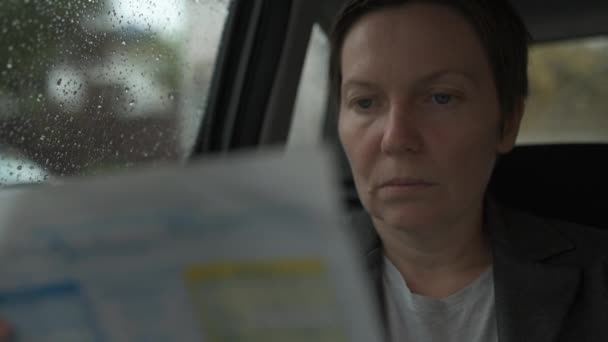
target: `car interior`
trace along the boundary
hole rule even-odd
[[[533,212],[539,215],[556,218],[601,228],[608,228],[608,222],[603,214],[608,209],[608,205],[604,197],[608,190],[608,183],[605,177],[608,170],[603,160],[608,152],[608,146],[597,142],[584,140],[574,143],[554,142],[550,144],[519,145],[509,154],[500,159],[496,167],[490,186],[491,193],[505,205]],[[535,42],[540,43],[608,34],[608,3],[600,1],[553,1],[549,7],[545,1],[513,1],[526,22]]]
[[[306,68],[307,52],[315,32],[325,36],[324,54],[328,54],[326,37],[341,0],[271,0],[241,1],[237,0],[230,3],[204,108],[205,112],[195,141],[181,159],[183,163],[209,155],[228,154],[237,150],[282,146],[288,154],[292,150],[288,141],[298,133],[292,129],[299,116],[297,109],[299,92]],[[553,217],[608,229],[608,220],[602,216],[608,209],[608,202],[603,199],[608,190],[607,169],[602,159],[608,152],[608,126],[597,125],[600,133],[591,138],[583,134],[575,139],[522,142],[509,154],[500,158],[490,185],[490,194],[506,205],[531,211],[544,216]],[[608,2],[602,0],[556,1],[532,0],[512,0],[533,35],[534,46],[558,42],[598,37],[602,39],[608,34]],[[338,145],[335,127],[337,117],[329,108],[326,93],[308,100],[324,105],[318,127],[308,128],[314,130],[307,144],[325,143],[334,146],[346,207],[350,210],[360,210],[353,182],[344,157]],[[23,150],[25,155],[51,169],[55,166],[47,151],[28,150],[27,146],[15,140],[13,120],[4,120],[0,144]],[[326,80],[321,78],[312,88],[326,89]],[[12,66],[10,53],[1,60]],[[111,137],[104,137],[98,143],[107,144]],[[61,149],[61,142],[47,148]],[[154,137],[147,137],[146,144],[154,143]],[[571,113],[575,120],[579,113]],[[11,23],[5,18],[0,23]],[[601,101],[602,94],[594,96]],[[80,174],[67,172],[67,176]],[[96,125],[95,120],[87,125]]]
[[[89,240],[81,229],[96,226],[78,216],[88,209],[103,217],[101,235],[119,239],[127,255],[153,262],[130,250],[131,235],[105,216],[97,207],[110,202],[103,191],[95,192],[96,209],[70,205],[91,186],[104,187],[102,177],[143,171],[166,166],[179,168],[252,151],[277,150],[296,160],[301,147],[326,147],[333,153],[339,194],[346,215],[363,212],[348,163],[337,137],[337,115],[330,102],[328,89],[329,35],[333,19],[343,0],[26,0],[0,2],[0,216],[9,220],[0,224],[4,242],[14,243],[6,232],[18,232],[15,247],[22,243],[26,254],[16,254],[15,274],[35,285],[37,277],[50,277],[65,264],[52,258],[38,267],[38,245],[60,250],[68,245],[54,234],[55,227],[44,218],[53,216],[80,224],[73,240],[82,243],[85,250],[95,250],[95,237]],[[498,158],[488,189],[489,195],[503,205],[535,214],[608,230],[608,167],[603,158],[608,156],[608,0],[511,0],[527,25],[533,39],[530,56],[530,92],[520,136],[513,151]],[[257,214],[256,209],[240,203],[229,203],[233,198],[248,199],[239,186],[246,183],[293,198],[319,199],[314,190],[283,193],[272,173],[267,183],[227,177],[208,180],[239,163],[228,163],[221,169],[179,173],[183,188],[137,175],[116,180],[135,179],[158,187],[163,192],[159,207],[174,206],[197,217],[207,204],[232,220],[213,222],[214,230],[238,238],[228,226],[239,220],[246,222],[247,233],[266,242],[259,248],[265,258],[271,244],[285,250],[292,248],[263,229],[267,225],[235,217],[234,207]],[[119,270],[136,305],[183,325],[172,298],[144,289],[149,282],[171,292],[175,285],[184,299],[182,282],[165,275],[140,281],[132,265],[124,266],[108,242],[111,264],[108,273]],[[42,328],[63,322],[53,312],[54,301],[45,299],[49,288],[33,288],[0,294],[0,304],[13,306],[20,317],[29,319],[26,310],[36,311]],[[182,218],[157,219],[143,200],[131,200],[125,211],[149,210],[128,223],[145,227],[140,250],[157,250],[148,240],[163,246],[171,244],[163,225],[185,231]],[[290,223],[274,220],[284,236],[292,235],[291,222],[302,234],[291,238],[304,246],[310,232],[299,227],[324,229],[337,221],[296,221],[292,212],[283,208],[264,211],[263,218],[285,215]],[[231,268],[233,259],[217,268],[193,267],[179,275],[191,274],[192,289],[206,273],[253,274],[267,268]],[[68,303],[66,317],[80,322],[79,287],[71,283],[49,289]],[[245,285],[228,282],[227,291],[215,296],[237,308],[238,288],[263,287],[256,277]],[[103,308],[121,330],[131,330],[129,321],[121,322],[119,305],[109,304]],[[324,305],[330,302],[316,284],[294,276],[302,290],[312,290]],[[108,286],[120,305],[120,288],[101,272],[91,279]],[[74,180],[80,188],[62,197],[52,188]],[[15,322],[0,311],[0,342]],[[147,340],[173,340],[154,333],[154,323],[141,325]],[[221,253],[212,257],[243,253],[237,244],[218,244]],[[185,239],[171,245],[177,251],[189,243],[194,254],[208,249]],[[210,198],[207,203],[187,194],[193,183]],[[239,326],[219,313],[211,300],[212,315],[232,329]],[[341,250],[328,233],[320,239],[332,253]],[[275,317],[282,322],[288,307],[272,299],[269,304],[281,310]],[[45,228],[28,235],[27,227],[30,216]],[[320,276],[325,264],[297,266]],[[257,311],[247,326],[270,324]],[[157,310],[144,296],[155,297],[170,309]],[[66,248],[65,260],[80,261],[78,250]],[[72,335],[44,336],[50,340],[86,340]],[[10,251],[4,263],[13,266],[10,243],[4,243],[1,252]],[[337,263],[332,279],[341,277],[349,270]],[[343,291],[345,303],[366,298]],[[334,213],[327,196],[316,205]],[[15,286],[20,281],[7,276],[0,287]],[[323,323],[329,319],[318,315],[314,305],[304,307]],[[374,335],[372,330],[355,320],[348,323]],[[181,205],[181,198],[195,198],[197,206]],[[25,298],[23,313],[12,297]],[[285,284],[276,272],[268,272],[276,283]],[[267,298],[242,292],[259,303]],[[354,289],[359,280],[341,279]],[[206,185],[217,181],[220,185],[210,191]],[[351,253],[339,258],[352,264]],[[39,188],[50,189],[47,193],[26,191]],[[205,231],[199,221],[192,231]],[[345,310],[357,313],[365,311],[344,306]],[[20,215],[12,225],[12,210]],[[214,244],[215,231],[205,241]],[[32,196],[19,198],[22,189]],[[278,292],[277,298],[295,298]],[[96,265],[84,272],[97,273]],[[284,269],[286,263],[268,268]],[[224,184],[234,185],[233,194]],[[162,262],[152,268],[167,268]],[[241,243],[255,245],[247,238]],[[178,195],[162,197],[172,191]]]

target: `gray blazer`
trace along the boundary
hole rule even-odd
[[[485,214],[487,231],[493,251],[493,265],[498,336],[500,342],[555,342],[559,341],[594,342],[608,341],[608,232],[569,223],[537,217],[498,206],[494,202],[488,201]],[[360,213],[355,216],[355,228],[361,241],[372,283],[379,299],[380,311],[385,315],[385,300],[382,283],[382,246],[366,214]],[[384,318],[385,329],[388,323]]]

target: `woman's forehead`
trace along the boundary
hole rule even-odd
[[[426,75],[443,70],[462,70],[471,74],[490,73],[490,67],[482,45],[474,29],[463,16],[456,11],[446,6],[423,3],[416,3],[379,10],[365,16],[355,23],[346,36],[342,48],[341,59],[343,80],[353,77],[361,78],[383,76],[388,70],[396,74]]]

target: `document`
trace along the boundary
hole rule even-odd
[[[0,316],[14,327],[20,341],[204,341],[213,342],[268,341],[375,342],[381,338],[378,316],[361,262],[363,257],[344,223],[335,171],[328,152],[322,148],[289,152],[254,152],[202,160],[185,167],[167,167],[154,170],[135,170],[120,175],[74,180],[57,186],[0,191]]]

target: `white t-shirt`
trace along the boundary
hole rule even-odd
[[[494,298],[493,274],[491,267],[483,273],[474,281],[466,287],[454,294],[442,299],[435,299],[415,294],[410,291],[402,276],[389,259],[385,257],[383,280],[385,293],[387,316],[389,323],[389,337],[391,342],[451,342],[498,342]]]

